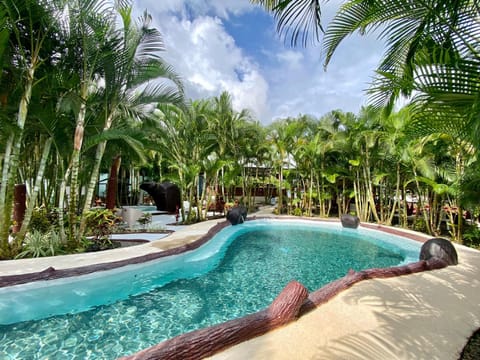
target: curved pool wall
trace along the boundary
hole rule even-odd
[[[124,266],[113,269],[84,275],[45,281],[40,281],[0,288],[0,324],[9,324],[30,320],[35,320],[60,314],[81,312],[99,305],[108,304],[145,292],[178,279],[186,279],[200,276],[210,271],[218,265],[231,242],[241,234],[270,227],[274,224],[280,228],[286,220],[264,219],[263,220],[249,221],[240,226],[231,226],[224,228],[203,245],[193,250],[143,263]],[[291,224],[295,224],[304,228],[310,227],[321,228],[324,232],[341,235],[353,234],[376,245],[398,253],[405,259],[400,265],[417,261],[421,242],[375,230],[362,228],[354,229],[343,228],[339,222],[326,222],[303,220],[287,220]]]

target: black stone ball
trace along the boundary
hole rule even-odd
[[[446,261],[448,265],[458,265],[458,256],[455,248],[452,243],[448,239],[442,238],[432,238],[425,242],[421,247],[419,259],[422,260],[428,260],[433,258],[437,258]]]

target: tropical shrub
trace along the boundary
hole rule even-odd
[[[150,213],[143,213],[142,216],[136,221],[139,223],[144,227],[148,224],[152,222],[152,214]]]
[[[47,211],[45,208],[36,208],[32,213],[31,219],[30,221],[29,228],[31,232],[38,232],[42,234],[45,234],[51,230],[52,224]]]
[[[420,232],[428,233],[427,232],[427,226],[424,218],[422,217],[416,217],[413,224],[413,230]]]
[[[53,256],[58,255],[64,253],[64,246],[58,233],[52,230],[44,233],[38,230],[34,230],[26,235],[25,240],[22,246],[21,251],[15,258],[27,258],[40,257]]]
[[[114,232],[121,220],[112,210],[106,209],[96,209],[94,210],[90,210],[86,215],[86,228],[87,234],[90,238],[91,242],[90,246],[87,247],[86,251],[95,251],[109,249],[117,246],[110,240],[110,235]]]
[[[480,229],[475,225],[473,226],[469,226],[465,228],[465,231],[463,235],[463,244],[470,247],[475,248],[479,248],[480,250]]]

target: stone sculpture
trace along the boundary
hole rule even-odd
[[[341,222],[343,227],[348,228],[352,228],[356,229],[359,225],[360,223],[360,219],[356,216],[355,216],[348,214],[343,214],[341,217]]]
[[[241,224],[242,223],[246,220],[247,216],[247,209],[243,206],[237,206],[232,208],[227,212],[226,219],[233,225]]]
[[[443,238],[432,238],[425,242],[421,247],[419,259],[422,260],[429,260],[433,258],[437,258],[443,260],[449,265],[458,265],[458,256],[455,248],[450,240]]]
[[[158,211],[166,211],[170,213],[175,213],[178,208],[180,208],[180,191],[177,185],[168,182],[162,183],[151,182],[141,183],[140,188],[148,193],[153,199]]]

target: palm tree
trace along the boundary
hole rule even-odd
[[[101,91],[101,80],[104,76],[103,61],[113,50],[116,40],[114,35],[115,21],[111,7],[107,6],[104,1],[98,0],[81,1],[70,1],[63,19],[63,30],[67,41],[66,46],[68,50],[61,60],[65,65],[65,70],[73,78],[77,79],[76,86],[68,89],[63,97],[62,101],[70,106],[70,110],[75,118],[75,127],[73,139],[73,147],[71,151],[68,168],[65,177],[69,179],[69,239],[74,242],[79,240],[80,235],[77,218],[80,204],[80,178],[82,146],[85,136],[85,127],[95,116],[89,113],[88,109],[97,92]]]
[[[108,137],[113,133],[109,130],[123,118],[128,118],[135,122],[142,121],[152,115],[153,106],[151,104],[162,102],[183,105],[182,85],[178,77],[172,69],[157,54],[165,49],[159,32],[149,27],[151,16],[145,12],[138,27],[131,19],[131,6],[127,3],[117,4],[116,10],[121,16],[124,27],[116,32],[116,47],[104,57],[102,66],[104,75],[105,87],[100,99],[103,108],[99,111],[104,119],[102,134],[103,139],[96,145],[95,160],[84,202],[81,225],[79,235],[83,234],[86,224],[86,214],[90,209],[94,191],[98,178],[101,163],[107,144]],[[171,80],[177,88],[170,86],[163,80]]]
[[[391,109],[396,100],[401,96],[412,96],[413,110],[412,115],[417,120],[415,125],[427,131],[432,128],[432,124],[445,130],[452,129],[452,123],[458,122],[463,130],[469,129],[478,122],[478,94],[480,90],[477,79],[480,66],[480,51],[478,45],[478,36],[480,32],[479,7],[469,0],[451,1],[362,1],[354,0],[344,4],[330,24],[325,34],[324,47],[326,54],[325,65],[329,62],[336,48],[346,36],[358,30],[364,33],[383,27],[381,36],[386,39],[388,48],[377,70],[377,77],[370,91],[373,103],[380,106],[385,105]]]
[[[409,96],[415,92],[414,101],[421,107],[417,110],[424,114],[433,109],[436,121],[446,125],[452,114],[467,126],[471,126],[478,118],[478,73],[480,58],[478,43],[480,24],[478,20],[479,8],[475,1],[467,0],[425,0],[419,1],[397,0],[393,1],[375,0],[370,1],[350,0],[342,4],[332,21],[328,24],[323,41],[326,67],[329,63],[336,49],[347,36],[357,31],[364,34],[381,29],[380,37],[386,40],[387,49],[377,71],[377,76],[372,89],[374,104],[380,107],[387,106],[390,110],[400,95]],[[274,12],[278,20],[277,30],[286,37],[290,36],[292,44],[297,44],[301,38],[303,45],[308,33],[318,40],[318,33],[322,30],[320,0],[303,1],[299,0],[251,0],[252,3],[261,4],[267,9]]]
[[[312,43],[319,41],[320,37],[320,32],[323,31],[321,23],[321,13],[320,0],[250,0],[251,3],[263,5],[268,11],[273,11],[277,20],[277,31],[286,38],[290,38],[291,46],[300,43],[305,47],[309,42]]]
[[[2,71],[1,83],[5,91],[12,91],[16,85],[22,90],[18,96],[2,93],[2,118],[0,122],[5,121],[4,117],[10,106],[17,106],[15,124],[1,126],[7,130],[1,157],[2,161],[0,195],[0,257],[8,253],[8,235],[13,199],[13,190],[16,180],[23,135],[26,124],[33,88],[36,83],[38,70],[42,65],[50,64],[54,61],[56,51],[60,48],[54,44],[59,44],[58,39],[54,36],[58,27],[55,11],[54,4],[50,2],[41,4],[36,1],[25,1],[21,3],[5,0],[0,3],[0,22],[6,25],[2,30],[2,38],[0,42],[0,48]],[[8,103],[6,95],[11,100],[19,102],[14,105]]]
[[[200,195],[198,189],[199,181],[202,170],[202,161],[211,155],[215,142],[208,128],[208,117],[210,113],[209,101],[203,101],[195,101],[187,108],[180,108],[170,104],[159,104],[157,134],[154,135],[160,151],[167,162],[169,169],[175,171],[181,191],[182,200],[188,201],[190,205],[190,210],[187,221],[200,221],[201,213]],[[183,201],[181,205],[182,218],[186,220]],[[197,205],[197,213],[191,211],[194,205]]]
[[[278,120],[270,125],[267,135],[267,140],[271,145],[271,153],[277,173],[278,181],[278,197],[277,206],[279,214],[282,213],[284,204],[283,203],[284,176],[285,168],[290,169],[291,155],[293,150],[294,138],[297,128],[296,129],[297,124],[292,120],[285,119],[283,120]]]
[[[225,166],[220,167],[221,196],[224,198],[226,197],[224,182],[225,172],[228,166],[232,167],[235,164],[239,164],[241,155],[242,157],[240,146],[242,142],[243,134],[241,134],[241,130],[245,123],[249,120],[251,116],[249,112],[245,110],[238,112],[234,111],[231,96],[228,92],[222,92],[219,96],[211,99],[211,115],[208,124],[211,132],[216,139],[216,151],[218,158],[225,162]]]
[[[326,30],[323,42],[323,51],[325,55],[325,67],[329,64],[336,49],[347,36],[357,31],[364,35],[380,29],[380,37],[385,39],[387,47],[383,58],[378,67],[373,85],[369,91],[373,105],[391,111],[396,100],[402,96],[411,97],[412,128],[420,136],[441,132],[453,134],[463,139],[467,138],[478,148],[480,125],[479,99],[480,87],[478,80],[480,64],[479,36],[480,32],[479,9],[477,2],[469,0],[424,0],[420,1],[398,0],[392,1],[374,0],[370,1],[356,0],[349,0],[342,5]],[[320,22],[308,20],[320,16],[319,0],[306,1],[292,0],[283,1],[251,1],[263,5],[268,9],[274,11],[279,19],[277,30],[287,36],[291,34],[292,43],[297,43],[298,34],[309,31],[316,34],[321,27]]]

